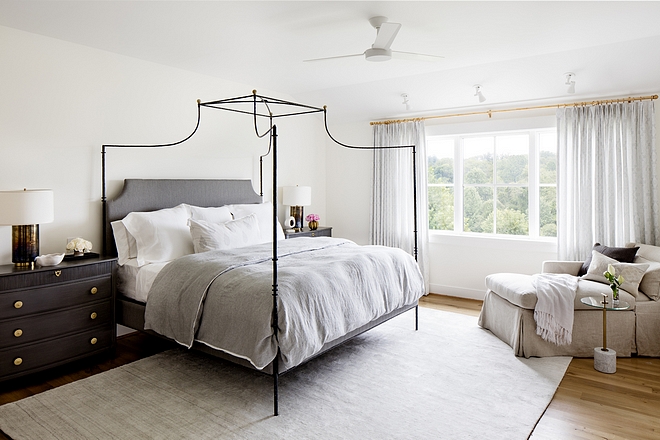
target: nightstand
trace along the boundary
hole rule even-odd
[[[0,382],[98,354],[111,353],[115,346],[116,338],[114,270],[116,265],[116,258],[91,258],[77,261],[66,261],[56,266],[20,269],[12,265],[0,265]]]
[[[284,230],[285,238],[290,239],[288,238],[307,237],[319,237],[323,236],[330,237],[332,236],[332,227],[323,227],[319,226],[316,230],[311,230],[308,228],[302,228],[302,231],[298,232],[294,232],[293,230]]]

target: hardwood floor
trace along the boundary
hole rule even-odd
[[[634,358],[618,358],[616,374],[602,374],[593,369],[593,359],[573,359],[552,401],[531,435],[531,440],[596,439],[660,439],[660,358]],[[168,349],[174,345],[139,332],[118,338],[116,355],[111,359],[103,359],[94,364],[86,363],[73,364],[22,379],[0,384],[0,405],[18,400],[134,361]],[[429,295],[420,301],[421,306],[474,316],[478,316],[481,306],[480,301],[437,295]],[[0,440],[8,439],[0,431]]]

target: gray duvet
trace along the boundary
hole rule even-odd
[[[272,247],[270,243],[226,251],[214,251],[184,256],[166,265],[156,278],[149,293],[145,315],[146,327],[189,347],[196,341],[247,360],[258,369],[264,368],[276,357],[279,344],[285,369],[295,366],[319,351],[323,345],[403,306],[415,304],[424,292],[424,283],[416,262],[410,255],[400,249],[378,246],[359,246],[348,240],[324,237],[281,240],[278,246],[279,325],[278,340],[274,337],[271,325],[272,307]]]

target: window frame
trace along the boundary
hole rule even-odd
[[[434,187],[453,187],[454,203],[454,230],[441,230],[431,229],[427,226],[430,235],[447,235],[519,240],[548,241],[556,242],[556,237],[540,236],[540,187],[552,187],[556,188],[556,184],[540,183],[540,138],[542,134],[551,133],[556,134],[556,127],[546,125],[542,127],[509,129],[504,130],[474,131],[451,134],[427,134],[427,138],[436,138],[453,139],[453,170],[454,176],[453,183],[427,183],[429,191]],[[496,188],[519,187],[528,187],[528,235],[519,235],[464,231],[464,168],[463,164],[464,156],[463,141],[468,138],[515,135],[526,134],[528,138],[528,184],[502,184],[497,182],[496,164],[494,163],[493,183],[481,185],[471,184],[469,186],[479,186],[490,187],[494,189],[493,208],[496,215]],[[496,231],[497,225],[495,220],[494,231]],[[427,174],[428,172],[428,157],[427,159]]]

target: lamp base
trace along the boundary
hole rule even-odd
[[[295,220],[294,231],[298,232],[302,231],[303,225],[303,220],[304,216],[303,211],[303,206],[291,206],[290,209],[290,216],[294,218]]]
[[[18,267],[29,267],[33,266],[35,260],[39,253],[39,224],[33,225],[16,225],[12,226],[12,262]]]

